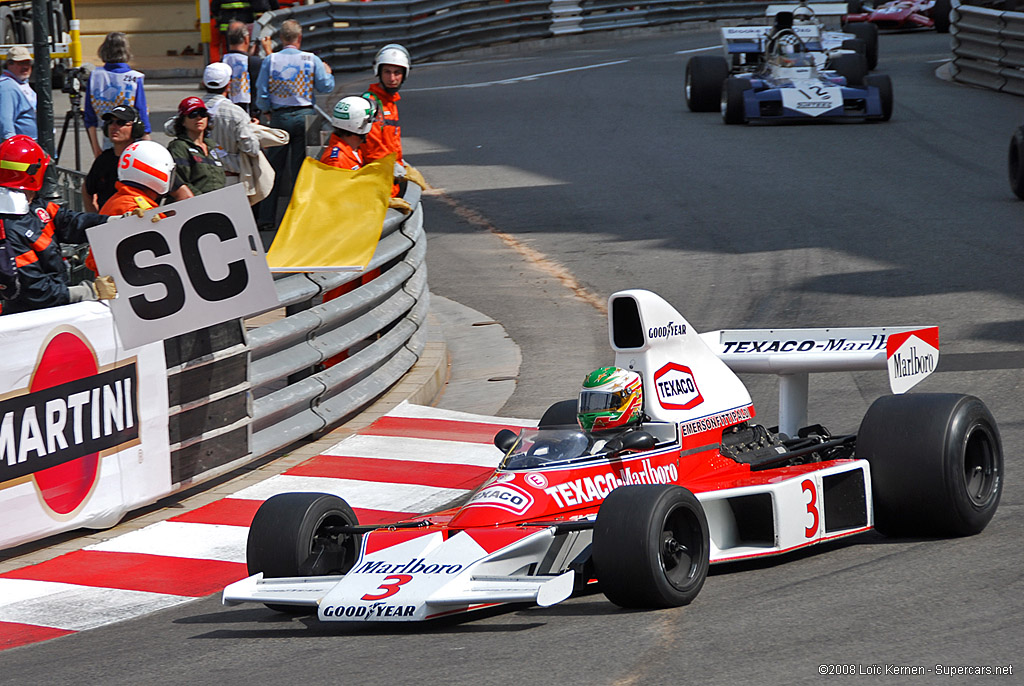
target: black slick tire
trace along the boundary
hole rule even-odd
[[[935,30],[939,33],[949,33],[951,24],[951,13],[952,9],[951,0],[936,0],[931,12],[931,16],[934,23]]]
[[[538,428],[542,429],[551,428],[578,428],[577,413],[578,401],[574,399],[570,399],[557,402],[551,405],[544,413],[539,422]]]
[[[1024,126],[1017,129],[1011,139],[1008,154],[1008,168],[1010,185],[1011,189],[1018,198],[1024,200]]]
[[[700,592],[709,568],[710,540],[707,520],[701,504],[689,490],[676,485],[632,485],[615,488],[602,503],[595,526],[592,547],[592,561],[602,591],[612,603],[625,608],[662,608],[683,606],[692,602]]]
[[[354,564],[359,551],[358,536],[336,533],[335,526],[357,526],[357,518],[345,500],[331,494],[302,492],[278,494],[265,501],[257,511],[249,530],[246,553],[248,574],[263,572],[265,578],[335,575],[347,573]],[[267,604],[270,609],[295,614],[311,612],[316,608]]]
[[[724,82],[721,93],[721,110],[724,123],[729,125],[746,124],[746,117],[744,99],[744,92],[751,89],[750,79],[731,77]]]
[[[877,68],[878,60],[878,29],[877,25],[865,22],[848,24],[843,28],[844,32],[851,34],[857,39],[863,41],[865,48],[864,54],[867,59],[869,71]]]
[[[872,404],[862,422],[857,436],[856,455],[870,462],[876,530],[891,536],[965,536],[980,533],[990,521],[998,506],[1004,477],[1002,447],[995,420],[982,401],[972,396],[956,394],[922,394],[883,396]]]
[[[685,90],[686,102],[691,112],[714,112],[718,107],[722,84],[729,75],[729,65],[721,56],[692,56],[687,63],[685,77]]]
[[[878,89],[882,112],[879,121],[889,121],[892,115],[894,106],[894,100],[893,89],[890,76],[882,74],[870,74],[865,77],[864,84],[867,87],[874,87]]]
[[[868,74],[868,66],[866,57],[861,54],[842,54],[836,56],[830,60],[830,67],[838,73],[846,78],[848,85],[852,87],[858,87],[863,85]]]

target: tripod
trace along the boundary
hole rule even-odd
[[[56,152],[56,162],[59,162],[60,157],[70,122],[74,121],[74,135],[75,167],[76,171],[81,171],[80,135],[80,121],[84,129],[84,115],[80,105],[82,96],[80,92],[71,92],[69,96],[71,104],[71,109],[66,113],[61,134]]]

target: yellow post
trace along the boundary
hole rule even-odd
[[[70,51],[73,67],[80,67],[82,63],[82,49],[80,39],[80,22],[76,19],[71,19],[69,23],[71,40],[70,45]]]

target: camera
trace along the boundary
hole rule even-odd
[[[76,96],[81,95],[88,77],[86,69],[79,67],[75,67],[67,70],[64,75],[63,85],[61,91],[72,96]]]

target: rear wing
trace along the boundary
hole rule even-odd
[[[729,368],[738,373],[769,373],[779,376],[779,429],[792,436],[807,423],[808,377],[809,373],[888,369],[891,390],[898,394],[907,391],[934,371],[938,363],[939,339],[937,327],[862,327],[858,328],[720,330],[701,333],[700,338]]]
[[[738,54],[759,54],[764,52],[767,44],[768,38],[772,35],[773,27],[769,25],[761,26],[742,26],[722,27],[721,32],[724,49],[727,55]],[[809,51],[822,51],[819,26],[811,24],[801,24],[792,26],[794,32],[802,39]]]

